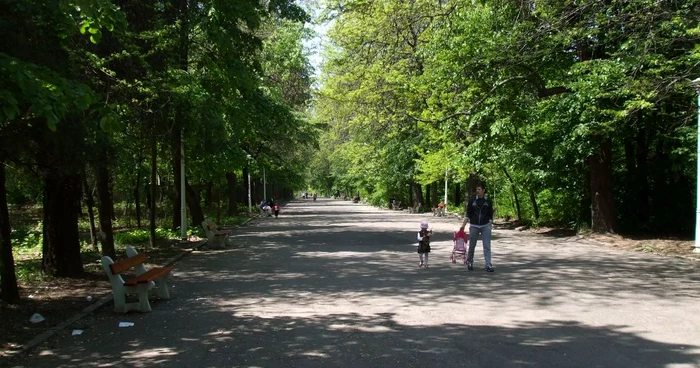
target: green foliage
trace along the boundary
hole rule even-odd
[[[323,84],[315,110],[317,118],[330,126],[322,138],[320,156],[312,161],[318,174],[314,180],[327,186],[357,188],[381,204],[383,196],[395,196],[408,203],[408,188],[415,183],[427,185],[443,180],[447,168],[449,181],[465,183],[472,177],[484,178],[498,195],[499,216],[517,216],[516,193],[521,216],[538,224],[563,225],[581,224],[590,221],[590,159],[600,151],[604,142],[614,142],[613,179],[607,185],[621,209],[617,222],[634,225],[624,230],[659,230],[687,233],[691,226],[684,221],[693,210],[682,204],[692,202],[696,137],[694,133],[694,94],[687,76],[698,75],[698,0],[665,3],[646,1],[572,2],[488,2],[381,1],[326,1],[325,17],[333,19],[322,79]],[[648,215],[665,207],[658,200],[671,187],[684,198],[675,204],[679,214],[663,224]]]

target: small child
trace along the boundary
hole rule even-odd
[[[428,229],[428,220],[422,220],[420,226],[420,230],[417,236],[419,243],[417,253],[418,251],[420,261],[419,263],[419,267],[429,268],[429,264],[430,242],[430,238],[433,234],[432,230]]]
[[[273,207],[275,218],[277,218],[279,214],[280,208],[279,204],[275,204]]]

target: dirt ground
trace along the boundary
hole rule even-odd
[[[111,286],[99,262],[84,264],[85,274],[80,278],[50,278],[29,282],[19,282],[21,302],[17,305],[0,304],[0,357],[7,355],[8,351],[19,350],[36,336],[75,315],[111,292]],[[146,268],[163,265],[169,259],[188,250],[188,244],[177,246],[177,241],[172,241],[173,244],[162,244],[157,248],[147,251],[148,257]],[[40,314],[45,320],[38,323],[31,323],[30,319],[34,313]]]
[[[6,355],[8,351],[21,349],[23,345],[42,332],[73,316],[111,292],[111,287],[101,268],[94,265],[86,265],[87,272],[84,277],[77,279],[52,279],[20,284],[22,302],[17,306],[0,305],[0,356]],[[693,252],[693,240],[636,238],[628,238],[617,235],[597,234],[576,234],[573,230],[545,229],[518,230],[539,233],[548,236],[571,237],[573,241],[589,242],[598,245],[638,252],[700,260],[700,254]],[[162,247],[149,253],[149,266],[162,265],[166,260],[186,250],[176,247]],[[35,324],[30,322],[30,318],[36,312],[44,317],[45,321]]]

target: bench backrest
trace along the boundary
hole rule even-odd
[[[147,257],[145,253],[139,253],[135,255],[121,260],[114,263],[109,266],[112,273],[117,275],[138,265],[142,264],[146,261]]]

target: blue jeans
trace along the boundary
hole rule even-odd
[[[478,238],[478,235],[481,234],[482,236],[483,249],[485,262],[485,267],[492,267],[491,260],[491,233],[492,227],[490,224],[485,226],[481,227],[474,225],[470,225],[469,236],[469,245],[467,261],[471,264],[473,263],[474,253]]]

